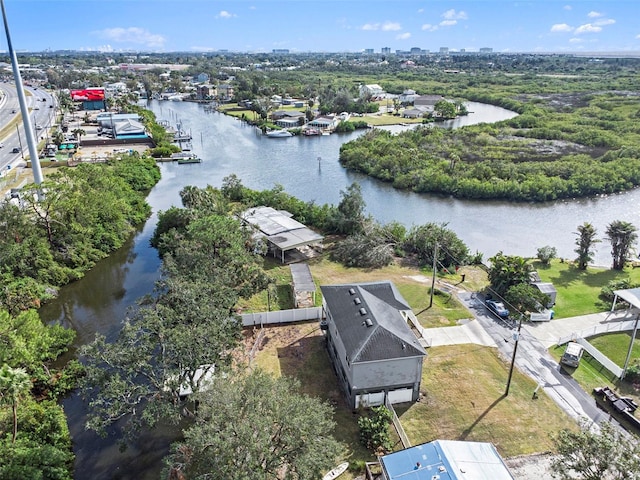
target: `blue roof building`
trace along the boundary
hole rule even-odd
[[[383,456],[380,460],[384,480],[515,480],[493,444],[485,442],[477,442],[442,440],[437,440],[432,442],[419,445]]]

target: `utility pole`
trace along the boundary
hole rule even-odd
[[[18,65],[17,57],[12,45],[4,4],[4,0],[0,0],[0,2],[7,41],[17,93],[20,106],[29,154],[34,177],[34,183],[39,186],[42,182],[43,178],[39,159],[37,153],[37,149],[30,117],[26,101],[23,84]],[[40,190],[37,196],[41,196]]]
[[[434,246],[433,261],[432,269],[433,269],[432,283],[431,287],[429,308],[431,308],[433,303],[433,299],[435,287],[436,274],[438,249],[438,243],[436,242]]]
[[[504,396],[508,396],[514,367],[519,340],[522,323],[522,315],[520,315],[518,326],[517,330],[514,336],[515,343],[511,363],[507,383],[505,392]]]
[[[633,346],[637,331],[640,318],[640,312],[636,317],[636,322],[635,320],[634,329],[630,341],[630,343],[625,362],[622,374],[620,379],[622,380],[626,375],[630,360]]]

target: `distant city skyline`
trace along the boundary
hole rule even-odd
[[[239,0],[227,1],[205,0],[4,0],[14,47],[17,51],[67,50],[111,52],[204,52],[225,50],[232,52],[359,52],[367,50],[380,53],[384,47],[391,53],[416,49],[433,52],[442,50],[476,52],[488,47],[494,52],[578,53],[583,52],[640,52],[640,2],[636,0],[610,1],[564,0],[531,0],[527,1],[487,0],[450,1],[446,0],[323,0]],[[3,34],[0,38],[0,49],[6,50],[6,39]]]

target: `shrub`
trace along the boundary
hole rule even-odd
[[[556,258],[557,254],[557,248],[549,246],[545,246],[538,248],[536,256],[543,265],[548,265],[552,259]]]

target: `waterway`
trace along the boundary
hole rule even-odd
[[[342,168],[338,160],[340,144],[363,134],[359,132],[316,137],[266,138],[254,128],[220,113],[206,113],[201,105],[185,102],[154,102],[148,105],[159,118],[180,124],[193,135],[192,148],[204,161],[198,164],[161,163],[162,179],[147,198],[155,213],[121,250],[100,263],[83,279],[62,289],[59,298],[42,307],[39,313],[46,322],[58,322],[79,332],[72,355],[79,346],[91,342],[97,332],[112,338],[117,334],[129,308],[143,295],[152,292],[160,264],[156,251],[148,245],[157,219],[157,212],[179,204],[179,191],[187,185],[220,187],[224,177],[234,172],[248,188],[268,189],[279,183],[289,193],[306,201],[337,204],[343,191],[355,180],[361,184],[367,212],[382,223],[398,221],[408,226],[432,222],[447,223],[473,251],[480,251],[487,258],[500,251],[531,257],[539,246],[550,245],[556,247],[560,256],[573,259],[576,227],[587,220],[596,226],[601,235],[611,220],[626,220],[640,226],[640,191],[580,200],[571,200],[541,204],[515,204],[507,202],[478,202],[399,191],[388,185]],[[167,453],[171,429],[163,429],[145,436],[125,452],[119,451],[115,429],[105,440],[84,428],[87,409],[86,402],[76,392],[62,402],[68,417],[76,455],[76,480],[128,479],[149,480],[159,478],[162,457]],[[488,105],[469,103],[470,115],[442,125],[446,129],[475,123],[499,121],[514,116],[513,112]],[[603,241],[596,255],[596,263],[610,265],[609,247]],[[393,132],[407,127],[389,127]]]

